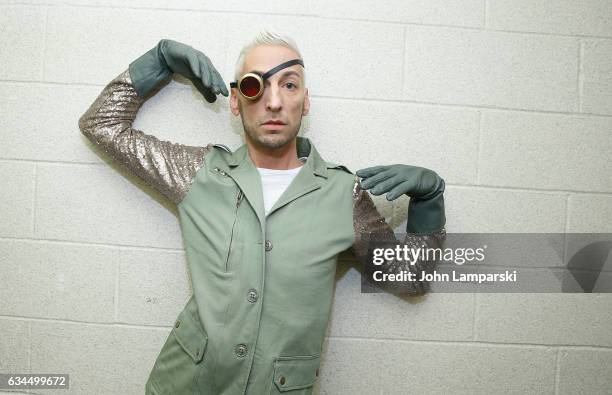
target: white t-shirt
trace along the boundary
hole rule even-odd
[[[293,169],[283,170],[261,168],[257,167],[261,177],[265,211],[266,216],[270,210],[302,168],[302,166]]]

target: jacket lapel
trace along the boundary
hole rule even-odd
[[[248,153],[247,145],[245,143],[231,155],[228,161],[229,169],[228,173],[238,185],[255,211],[262,227],[264,223],[265,212],[263,202],[263,194],[260,175],[258,171],[253,164]]]
[[[282,207],[304,195],[322,187],[320,177],[327,178],[327,168],[325,163],[309,140],[307,138],[297,137],[297,157],[303,157],[307,156],[307,160],[301,169],[284,192],[273,206],[267,216],[269,216]]]

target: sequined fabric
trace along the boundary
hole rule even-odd
[[[203,164],[204,156],[213,149],[211,144],[204,147],[189,146],[162,140],[132,128],[132,124],[140,107],[144,101],[137,93],[130,78],[128,68],[109,83],[79,120],[79,128],[83,134],[117,161],[172,201],[177,204],[186,196],[198,170]]]
[[[355,233],[355,243],[351,251],[359,261],[364,263],[367,258],[368,242],[372,240],[385,241],[396,240],[393,230],[378,211],[368,192],[360,188],[359,179],[356,175],[353,190],[353,221]],[[409,248],[441,248],[446,236],[446,228],[430,234],[415,234],[407,233],[401,245],[405,245]],[[416,273],[416,279],[420,278],[423,271],[430,272],[435,268],[436,260],[419,260],[412,266],[409,262],[395,260],[381,269],[386,273],[393,273],[398,274],[403,271]],[[395,293],[419,295],[426,293],[429,288],[429,283],[417,281],[411,282],[405,282],[375,284],[384,290]]]

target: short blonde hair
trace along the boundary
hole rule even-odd
[[[298,58],[303,60],[302,56],[294,39],[285,34],[282,34],[272,29],[263,29],[256,35],[254,39],[246,43],[242,48],[236,63],[234,79],[236,81],[242,76],[246,55],[254,48],[260,45],[281,45],[290,48],[298,54]],[[304,85],[306,82],[305,69],[303,73]]]

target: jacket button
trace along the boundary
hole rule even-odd
[[[175,327],[178,328],[179,328],[180,324],[180,320],[177,320],[175,324]]]
[[[286,381],[285,377],[283,376],[281,376],[279,380],[279,383],[282,385],[284,385]]]
[[[252,303],[256,302],[258,298],[258,295],[256,290],[254,289],[250,289],[248,293],[247,300]]]
[[[248,350],[246,345],[244,344],[237,344],[234,351],[236,356],[240,358],[242,358],[246,356]]]
[[[266,240],[265,243],[265,250],[268,251],[272,250],[273,246],[271,241],[270,240]]]

